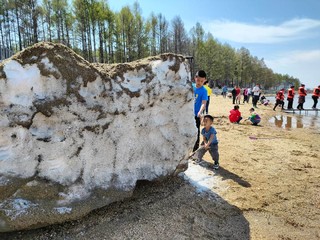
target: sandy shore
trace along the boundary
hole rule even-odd
[[[209,112],[216,117],[214,124],[218,132],[220,159],[221,168],[217,171],[211,171],[212,161],[207,153],[204,158],[205,162],[197,166],[191,160],[189,171],[198,168],[203,172],[201,177],[211,181],[212,185],[208,186],[206,192],[199,193],[198,189],[180,176],[156,183],[140,182],[132,198],[95,211],[81,220],[30,231],[0,234],[0,239],[269,239],[320,239],[320,156],[319,152],[320,140],[320,130],[311,128],[291,129],[287,130],[273,126],[267,120],[276,114],[270,106],[259,106],[258,112],[262,118],[261,127],[242,124],[238,125],[229,123],[228,118],[229,111],[233,106],[230,99],[225,99],[220,96],[212,96]],[[240,104],[240,110],[244,117],[248,117],[251,104]]]

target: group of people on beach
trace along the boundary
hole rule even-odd
[[[230,110],[230,112],[229,119],[231,123],[235,123],[239,124],[242,119],[241,112],[239,110],[239,105],[235,105],[233,109]],[[244,121],[249,120],[253,126],[254,124],[255,126],[259,124],[261,120],[260,116],[256,113],[254,108],[250,108],[249,113],[250,111],[250,116],[246,119]]]
[[[305,97],[307,96],[307,92],[305,89],[305,85],[303,84],[302,83],[298,90],[298,96],[299,94],[298,100],[298,104],[297,109],[300,110],[304,110]],[[284,110],[285,89],[283,88],[276,93],[276,101],[275,105],[273,109],[275,111],[277,107],[277,106],[281,106],[281,109]],[[287,91],[287,102],[288,100],[287,110],[289,110],[293,109],[293,102],[295,94],[295,87],[292,85]],[[319,86],[314,88],[312,94],[312,98],[314,102],[312,109],[316,110],[319,97],[320,97],[320,84]]]
[[[201,162],[202,158],[206,151],[210,151],[209,152],[214,162],[213,168],[217,170],[219,167],[219,157],[218,144],[217,133],[216,129],[212,125],[214,120],[213,116],[208,114],[208,109],[210,101],[210,97],[212,90],[207,85],[208,82],[206,78],[207,76],[205,71],[199,70],[195,76],[195,82],[193,86],[195,100],[194,101],[194,113],[196,125],[198,131],[197,135],[197,139],[192,152],[198,152],[195,158],[197,162]],[[229,118],[231,122],[241,123],[240,122],[242,118],[239,110],[239,106],[235,104],[234,108],[230,112],[230,116]],[[259,115],[255,113],[255,109],[251,107],[250,112],[250,117],[245,120],[249,120],[253,125],[258,125],[261,119]],[[259,99],[260,89],[258,84],[253,90],[253,100],[255,108]],[[202,140],[200,145],[200,136],[202,136]],[[205,126],[201,130],[201,125]],[[202,114],[206,113],[206,115]]]
[[[250,121],[252,125],[257,125],[260,123],[261,119],[259,115],[255,112],[255,108],[259,108],[257,106],[260,98],[261,103],[265,105],[269,105],[269,100],[268,100],[263,96],[261,96],[261,88],[260,84],[256,84],[253,88],[254,89],[248,88],[243,89],[243,103],[249,103],[250,97],[252,97],[252,101],[253,107],[249,110],[250,114],[250,115],[245,121],[249,120]],[[238,104],[240,104],[241,98],[241,88],[238,86],[234,86],[234,87],[231,92],[232,100],[233,104],[237,104],[230,111],[229,119],[231,123],[237,123],[239,124],[242,119],[241,113],[239,109],[240,108]],[[225,85],[224,88],[226,87]]]
[[[252,103],[254,108],[257,108],[257,104],[260,100],[261,104],[269,106],[270,102],[265,96],[261,95],[261,87],[258,83],[253,89],[247,88],[242,89],[238,86],[234,86],[229,96],[232,100],[233,104],[240,104],[241,98],[243,94],[243,103],[249,103],[250,98],[252,95]],[[298,89],[298,101],[297,110],[304,110],[305,97],[307,96],[307,91],[305,90],[305,86],[303,83]],[[285,89],[283,88],[276,93],[276,101],[273,110],[275,111],[278,106],[281,106],[281,109],[284,110],[285,101]],[[292,85],[287,91],[287,102],[288,100],[287,110],[293,110],[293,104],[295,93],[295,86]],[[320,86],[314,88],[312,94],[313,104],[312,109],[316,110],[319,97],[320,97]],[[225,94],[223,90],[223,95],[227,95],[227,93]],[[241,93],[242,90],[242,94]]]
[[[195,157],[194,157],[197,162],[201,162],[204,155],[208,150],[214,163],[213,168],[217,170],[219,167],[219,157],[217,133],[216,129],[212,125],[214,120],[213,116],[208,114],[208,110],[210,102],[210,96],[212,91],[208,84],[206,72],[200,69],[195,76],[195,83],[193,83],[194,97],[194,112],[196,125],[198,132],[196,142],[193,149],[193,153],[197,153]],[[249,103],[250,96],[252,96],[252,103],[253,107],[249,109],[250,115],[245,121],[249,121],[253,125],[258,125],[262,118],[255,112],[255,108],[259,108],[257,106],[259,99],[263,105],[268,105],[269,101],[263,96],[261,96],[261,88],[260,84],[256,84],[253,89],[249,88],[244,89],[243,93],[244,97],[243,103]],[[229,119],[231,123],[235,123],[239,124],[242,119],[241,113],[239,110],[239,106],[241,98],[241,90],[239,86],[235,86],[231,93],[234,106],[230,111]],[[297,109],[304,110],[303,106],[307,93],[305,89],[305,85],[302,83],[298,90],[299,98]],[[274,111],[278,105],[284,110],[285,89],[282,89],[277,92],[275,105],[273,109]],[[292,109],[293,101],[295,93],[294,92],[294,86],[291,86],[288,90],[287,95],[288,109]],[[314,88],[312,98],[314,102],[313,109],[318,109],[316,108],[320,94],[320,84],[318,87]],[[225,85],[222,89],[222,94],[225,99],[228,93],[228,89]],[[200,145],[200,136],[202,136],[202,140]],[[204,127],[201,129],[201,124]]]
[[[261,95],[261,89],[260,84],[257,84],[253,89],[249,88],[244,88],[241,95],[241,88],[238,86],[234,86],[234,88],[232,89],[230,97],[232,97],[232,100],[233,104],[240,104],[241,100],[241,96],[243,95],[243,103],[249,103],[251,97],[252,97],[252,101],[253,107],[256,107],[258,102]]]

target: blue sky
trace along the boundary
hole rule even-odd
[[[320,0],[196,0],[138,0],[143,15],[145,19],[149,17],[152,12],[156,14],[162,13],[170,23],[175,16],[180,16],[184,23],[187,32],[198,22],[202,25],[206,32],[211,32],[216,39],[223,43],[227,43],[237,49],[243,46],[249,50],[252,55],[260,58],[264,58],[267,66],[277,72],[299,78],[302,83],[305,83],[307,88],[311,88],[320,85]],[[109,0],[109,5],[113,11],[118,11],[123,7],[128,5],[132,6],[135,0]]]

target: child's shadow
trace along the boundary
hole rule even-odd
[[[214,171],[215,174],[222,176],[222,180],[229,179],[230,179],[242,186],[247,188],[252,186],[251,185],[251,184],[245,180],[241,177],[236,174],[235,174],[220,166],[218,170],[214,170],[213,168],[213,164],[205,161],[202,161],[199,165],[203,167],[208,169],[209,170]]]

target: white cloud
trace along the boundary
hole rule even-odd
[[[275,55],[274,60],[269,61],[276,65],[279,65],[284,66],[288,64],[298,64],[303,62],[306,63],[311,64],[315,62],[319,62],[320,60],[320,51],[318,48],[317,50],[305,51],[296,51],[286,52],[279,54]]]
[[[265,59],[266,65],[275,71],[275,72],[284,74],[288,74],[295,77],[299,78],[302,83],[306,84],[306,88],[312,88],[320,84],[320,51],[318,48],[317,50],[303,51],[296,51],[286,52],[279,54],[271,59]]]
[[[213,36],[219,39],[222,39],[240,43],[274,43],[285,42],[289,40],[300,39],[307,38],[316,33],[315,29],[318,29],[318,34],[320,31],[320,20],[317,20],[305,18],[306,19],[295,19],[288,21],[282,23],[278,25],[274,25],[258,24],[258,25],[246,23],[237,22],[226,20],[216,20],[209,22],[211,23],[204,24],[205,29],[213,34]]]

